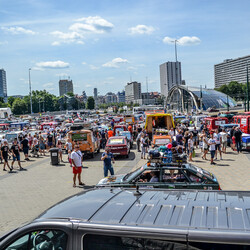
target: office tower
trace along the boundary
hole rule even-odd
[[[5,102],[7,101],[7,84],[6,77],[6,73],[4,69],[0,69],[0,97],[3,97]]]
[[[127,85],[125,87],[125,100],[127,104],[134,103],[135,100],[140,99],[141,99],[141,83],[135,81],[133,82],[127,83]]]
[[[72,80],[60,80],[59,83],[59,95],[62,96],[65,94],[69,93],[69,92],[73,93],[73,85]]]
[[[180,85],[182,84],[181,67],[181,62],[166,62],[160,65],[160,78],[161,94],[167,97],[169,91],[173,86]]]
[[[234,59],[227,59],[222,62],[224,63],[215,64],[214,67],[214,76],[215,88],[219,88],[221,86],[225,84],[229,84],[232,81],[236,81],[239,83],[246,83],[247,81],[247,76],[246,67],[248,63],[250,66],[250,55],[249,55],[247,56],[246,56]]]

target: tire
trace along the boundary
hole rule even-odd
[[[91,158],[94,158],[94,152],[91,153]]]

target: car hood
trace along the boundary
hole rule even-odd
[[[113,176],[109,176],[100,180],[97,185],[109,184],[120,183],[121,183],[123,178],[125,175],[115,175]]]

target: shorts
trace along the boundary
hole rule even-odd
[[[8,162],[8,156],[3,156],[3,158],[4,162]]]
[[[19,154],[15,156],[13,156],[13,161],[20,161],[20,155]]]
[[[50,147],[54,144],[52,142],[48,142],[48,146]]]
[[[221,144],[216,144],[215,146],[215,150],[219,150],[220,152],[221,148]]]
[[[82,171],[82,167],[73,167],[73,174],[80,174]]]
[[[193,147],[189,149],[188,150],[188,154],[192,153],[190,154],[192,154],[194,149]]]
[[[211,150],[213,151],[210,151],[211,155],[212,160],[213,159],[215,155],[215,150]]]
[[[24,154],[28,154],[28,152],[29,148],[27,147],[25,148],[23,148],[23,150]]]
[[[39,147],[42,151],[43,150],[45,149],[45,145],[44,144],[40,144]]]
[[[193,139],[194,142],[198,142],[198,137],[196,136],[194,136]]]
[[[60,148],[57,150],[60,152],[62,152],[62,149]]]

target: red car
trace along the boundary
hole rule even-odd
[[[120,155],[124,155],[128,158],[129,157],[130,149],[130,144],[126,137],[124,136],[113,136],[108,139],[106,146],[108,149],[109,147],[114,156]]]

